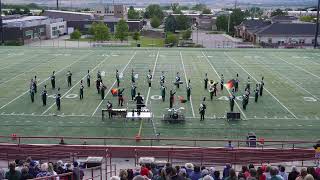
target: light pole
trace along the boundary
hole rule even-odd
[[[0,1],[0,24],[1,38],[1,45],[4,45],[4,30],[3,25],[2,10],[2,4],[1,0]]]
[[[314,44],[314,48],[317,48],[318,44],[317,37],[318,39],[319,27],[319,12],[320,4],[320,0],[318,0],[317,13],[316,28],[315,39]]]

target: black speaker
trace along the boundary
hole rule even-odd
[[[227,119],[230,120],[240,120],[240,113],[236,112],[228,112],[227,115]]]

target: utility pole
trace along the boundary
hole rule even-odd
[[[237,0],[235,0],[234,9],[238,8],[237,7]]]
[[[318,44],[317,37],[318,39],[319,27],[319,14],[320,4],[320,0],[318,0],[317,13],[316,29],[315,38],[314,44],[314,48],[317,48]]]
[[[4,31],[3,24],[2,9],[2,4],[1,0],[0,1],[0,23],[1,37],[1,45],[4,45]]]
[[[59,10],[59,0],[56,0],[56,9]]]

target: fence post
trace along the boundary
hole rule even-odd
[[[93,170],[93,168],[91,168],[91,179],[93,180],[94,175]]]
[[[104,179],[102,177],[102,164],[100,167],[100,180]]]

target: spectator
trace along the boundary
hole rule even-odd
[[[305,176],[306,178],[307,173],[307,169],[306,168],[302,168],[300,172],[300,175],[295,179],[298,180],[304,180]]]
[[[207,169],[203,169],[201,172],[201,177],[205,177],[205,176],[209,175],[209,171]]]
[[[126,170],[121,169],[119,173],[120,180],[128,180],[128,174]]]
[[[27,168],[26,166],[22,168],[21,171],[21,176],[20,180],[34,179],[32,178],[34,178],[29,172],[28,166]]]
[[[254,165],[253,164],[249,164],[248,169],[249,167],[249,171],[251,168],[255,169]]]
[[[38,163],[35,161],[31,161],[29,167],[29,174],[30,174],[35,178],[39,172],[40,171]]]
[[[44,164],[41,164],[40,172],[38,173],[36,177],[40,177],[51,176],[54,174],[48,172],[48,164],[46,163],[42,163]]]
[[[231,167],[231,166],[228,162],[228,165],[227,163],[223,171],[223,179],[227,178],[228,176],[229,178],[229,174]]]
[[[188,178],[189,177],[190,177],[193,171],[194,167],[192,163],[186,163],[185,165]]]
[[[23,161],[21,160],[16,160],[17,162],[17,167],[14,169],[16,170],[20,172],[21,172],[21,171],[23,167]]]
[[[156,165],[153,163],[151,163],[151,171],[154,176],[159,174],[159,170],[158,170]]]
[[[245,175],[241,172],[239,172],[238,175],[238,179],[241,180],[246,180]]]
[[[6,179],[5,178],[5,174],[4,169],[0,168],[0,180]]]
[[[128,180],[132,180],[134,178],[133,174],[133,170],[132,169],[128,169],[127,172],[128,177],[127,175]]]
[[[166,180],[165,168],[163,168],[158,171],[160,171],[160,175],[156,177],[155,176],[155,180]]]
[[[48,172],[52,174],[53,175],[57,175],[57,174],[54,170],[54,168],[52,162],[49,162],[48,165]],[[60,179],[58,175],[55,179],[58,180]]]
[[[318,166],[315,171],[318,177],[320,177],[320,164],[319,162]]]
[[[221,180],[220,177],[220,172],[219,171],[215,171],[214,174],[213,178],[215,179],[213,180]]]
[[[10,163],[9,166],[9,170],[5,175],[5,179],[12,180],[20,180],[21,176],[21,173],[19,171],[15,170],[16,166],[16,164],[14,161]]]
[[[135,167],[133,175],[134,177],[138,175],[140,175],[141,171],[140,173],[141,167]]]
[[[190,180],[187,176],[187,174],[186,169],[182,168],[180,168],[179,173],[178,175],[184,180]]]
[[[288,176],[288,180],[295,180],[299,175],[299,173],[296,167],[294,166],[293,166],[291,171]]]
[[[142,164],[140,172],[140,175],[145,176],[149,177],[147,176],[149,176],[149,170],[150,169],[146,168],[145,164]]]
[[[263,174],[263,169],[260,167],[258,167],[257,172],[257,180],[266,180],[266,177],[264,173]]]
[[[145,178],[143,176],[139,175],[136,176],[132,179],[135,180],[145,180]],[[115,178],[114,180],[116,180]],[[120,180],[120,179],[119,178],[119,180]]]
[[[194,170],[189,177],[191,180],[197,180],[201,178],[200,166],[199,168],[199,166],[195,166],[194,169]]]
[[[318,177],[316,173],[314,168],[312,167],[308,167],[307,169],[307,173],[312,175],[314,179],[318,179]]]
[[[215,180],[209,175],[207,175],[203,177],[202,180]]]
[[[57,174],[61,174],[66,173],[66,171],[64,167],[63,161],[59,160],[58,162],[57,160],[57,172],[56,170]]]
[[[170,178],[168,179],[173,180],[183,180],[183,178],[177,174],[176,168],[172,168],[170,176]]]
[[[78,162],[75,161],[73,164],[73,172],[72,170],[73,174],[73,180],[82,180],[84,175],[84,173],[82,169],[80,169],[79,165],[78,167]]]
[[[267,167],[266,165],[265,172],[266,173],[264,173],[267,179],[271,179],[270,171],[272,167],[268,165]]]
[[[66,166],[66,168],[65,173],[69,173],[73,172],[72,167],[71,169],[71,164],[67,163]],[[68,175],[67,178],[68,180],[72,180],[72,175]]]
[[[249,171],[249,177],[248,175],[247,180],[257,180],[257,173],[256,169],[252,168],[250,168]]]
[[[305,178],[303,179],[308,180],[314,180],[314,178],[311,174],[307,174]]]
[[[209,175],[214,178],[215,167],[214,169],[214,167],[210,167],[209,170]]]
[[[230,168],[229,172],[229,176],[224,180],[238,180],[237,175],[236,177],[236,173],[234,169]]]
[[[275,168],[271,168],[270,171],[270,179],[267,178],[267,180],[283,180],[283,178],[279,175],[278,174],[278,170]]]
[[[250,174],[247,166],[242,166],[242,171],[241,171],[244,175],[246,179],[250,176]]]
[[[288,180],[288,175],[285,171],[285,167],[282,165],[280,165],[279,170],[280,170],[279,175],[283,177],[282,178],[285,180]]]

